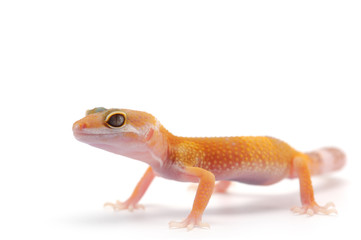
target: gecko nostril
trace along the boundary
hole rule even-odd
[[[80,131],[88,127],[88,124],[83,122],[84,123],[80,122],[75,122],[77,123],[74,123],[73,127],[73,131]]]
[[[87,123],[83,123],[81,126],[81,129],[84,129],[88,127],[88,124]]]

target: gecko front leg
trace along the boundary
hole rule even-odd
[[[146,171],[145,173],[138,183],[131,196],[124,202],[117,201],[114,203],[110,203],[108,202],[104,204],[104,207],[108,206],[113,207],[114,211],[127,209],[132,212],[135,209],[144,209],[144,206],[139,204],[138,203],[148,188],[155,176],[155,175],[151,167],[149,167]]]
[[[199,178],[199,183],[195,198],[192,209],[190,213],[187,218],[180,222],[171,221],[168,225],[172,228],[186,228],[189,230],[193,229],[195,226],[202,227],[209,227],[208,223],[202,223],[202,216],[205,209],[213,192],[215,183],[215,176],[210,172],[201,168],[195,167],[186,167],[185,170],[186,174]]]

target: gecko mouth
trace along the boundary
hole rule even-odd
[[[108,132],[102,131],[95,129],[83,129],[81,130],[73,129],[73,133],[75,134],[82,135],[114,135],[117,133],[110,133]]]
[[[112,139],[118,136],[117,134],[103,133],[96,133],[96,134],[80,132],[73,132],[75,138],[79,141],[89,144],[95,144],[97,143],[106,141],[108,139]]]

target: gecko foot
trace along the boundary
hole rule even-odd
[[[145,209],[143,205],[135,203],[128,203],[127,201],[125,202],[124,203],[117,200],[115,203],[112,203],[108,202],[104,204],[104,208],[105,207],[109,206],[113,208],[114,211],[126,210],[126,209],[130,211],[131,212],[135,209]]]
[[[314,203],[309,205],[305,205],[301,207],[294,207],[290,210],[297,214],[306,214],[310,216],[313,216],[314,214],[321,213],[327,215],[334,213],[337,214],[337,210],[335,209],[335,205],[333,202],[329,202],[324,206],[319,206],[318,204]]]
[[[189,215],[187,218],[180,222],[174,221],[169,222],[169,227],[172,228],[187,228],[188,231],[192,230],[195,227],[206,228],[210,229],[210,225],[201,221],[201,217],[194,217],[193,215]]]

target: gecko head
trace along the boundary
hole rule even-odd
[[[87,111],[85,117],[77,121],[73,125],[73,132],[76,139],[80,141],[105,150],[119,154],[132,157],[137,157],[131,155],[140,154],[147,151],[147,143],[157,129],[159,129],[159,122],[150,114],[138,111],[126,109],[109,109],[98,107]]]

